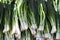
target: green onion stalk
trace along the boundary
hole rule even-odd
[[[50,26],[48,20],[46,18],[45,22],[45,26],[44,31],[45,36],[43,36],[47,39],[50,39],[51,37],[50,31],[49,28]]]
[[[45,17],[45,13],[43,9],[43,4],[41,2],[40,5],[39,4],[38,9],[40,17],[40,22],[38,30],[41,31],[45,30],[44,29],[44,25]]]
[[[58,14],[57,12],[57,28],[56,39],[59,40],[60,40],[59,36],[60,38],[60,19],[59,18],[60,14],[59,16],[60,12],[60,8],[59,10],[60,6],[59,7],[60,3],[59,2],[58,8],[57,6],[58,9],[57,10]]]
[[[17,6],[18,8],[18,14],[21,26],[21,31],[27,30],[28,28],[27,16],[27,8],[26,4],[24,0],[18,0]]]
[[[29,9],[30,11],[29,17],[30,19],[30,23],[31,21],[30,27],[29,27],[32,34],[33,35],[37,34],[36,33],[35,29],[37,29],[37,27],[35,19],[33,10],[31,8]]]
[[[47,12],[48,21],[49,20],[52,27],[51,32],[52,34],[56,33],[56,22],[55,11],[54,12],[53,8],[51,4],[47,2],[48,3],[47,6],[47,10],[48,14]],[[54,29],[54,30],[53,31],[53,29]]]
[[[3,32],[5,35],[5,40],[10,40],[10,36],[8,35],[10,35],[9,30],[10,32],[10,20],[11,12],[10,7],[11,7],[9,3],[4,4],[5,6],[5,11],[4,22],[4,27]]]
[[[5,10],[5,17],[4,22],[5,20],[3,32],[4,34],[5,32],[6,40],[9,40],[8,35],[8,33],[10,29],[9,26],[10,28],[9,22],[10,24],[10,14],[7,10],[9,9]]]
[[[4,21],[5,21],[3,33],[10,31],[9,30],[9,28],[10,24],[9,26],[10,20],[10,14],[11,14],[8,8],[5,8],[5,17]],[[6,5],[6,7],[7,7],[7,6]],[[7,10],[6,11],[6,9],[7,9]]]
[[[26,2],[28,1],[25,1],[24,8],[24,18],[26,22],[27,25],[28,25],[27,16],[27,10],[28,12]],[[28,29],[26,30],[25,31],[25,40],[31,40],[30,35],[31,37],[30,33],[30,30]],[[27,26],[27,27],[28,27],[28,26]]]
[[[20,40],[21,36],[21,32],[19,28],[18,22],[18,18],[17,14],[18,14],[17,6],[18,5],[14,4],[14,7],[12,20],[12,30],[11,34],[14,35],[15,35],[15,37],[19,40]]]
[[[4,25],[4,21],[3,10],[3,4],[0,3],[0,10],[1,8],[0,13],[0,40],[3,40],[3,31],[4,27],[3,29]]]

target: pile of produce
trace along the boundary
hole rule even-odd
[[[0,40],[60,40],[60,0],[0,0]]]

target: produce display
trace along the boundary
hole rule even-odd
[[[0,0],[0,40],[60,40],[60,0]]]

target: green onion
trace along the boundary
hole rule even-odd
[[[18,14],[17,9],[17,7],[15,3],[14,7],[12,20],[13,20],[12,23],[12,34],[11,32],[12,36],[14,34],[17,39],[20,39],[21,35],[19,34],[21,34],[18,23],[18,19],[17,14]]]
[[[54,11],[52,6],[49,2],[47,5],[47,9],[48,11],[47,16],[49,20],[52,27],[51,32],[52,34],[56,32],[56,22],[55,15],[55,11]],[[53,29],[54,29],[54,30],[53,31]]]
[[[10,24],[9,26],[10,20],[10,13],[11,15],[9,8],[8,10],[8,6],[7,4],[5,11],[5,17],[4,21],[5,21],[3,33],[10,31],[9,30],[9,28]],[[7,9],[7,10],[6,11],[6,9]]]
[[[18,7],[18,12],[19,18],[21,25],[21,31],[27,30],[28,28],[27,17],[27,9],[26,2],[22,0],[23,1],[19,0],[21,1],[17,4],[19,4]],[[21,3],[20,4],[20,2],[21,2]]]
[[[39,8],[39,9],[40,21],[39,29],[37,30],[43,31],[44,30],[44,26],[45,16],[45,12],[43,10],[43,4],[41,2],[38,8]]]
[[[29,13],[30,23],[31,21],[30,27],[29,27],[32,34],[33,35],[37,34],[36,33],[35,29],[37,28],[36,21],[35,20],[34,13],[30,7],[30,15]]]
[[[48,40],[51,36],[50,32],[48,31],[50,31],[49,28],[50,26],[48,20],[46,18],[45,25],[44,31],[45,37],[46,38],[48,38]]]
[[[29,15],[30,17],[31,23],[31,27],[29,28],[36,29],[37,28],[36,21],[35,22],[34,12],[30,9],[31,14]]]

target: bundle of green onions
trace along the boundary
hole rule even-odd
[[[41,2],[40,5],[39,4],[38,9],[40,17],[40,24],[38,30],[43,31],[44,30],[44,26],[45,18],[45,13],[43,9],[43,4]]]
[[[45,24],[45,11],[46,9],[43,9],[47,7],[44,4],[46,4],[44,3],[44,0],[41,0],[41,2],[40,3],[38,3],[38,13],[39,13],[39,26],[37,30],[37,34],[35,36],[36,37],[36,40],[44,40],[44,34],[43,34],[43,31],[44,31],[44,24]],[[38,2],[39,2],[39,1]]]
[[[14,7],[12,20],[12,33],[10,34],[15,35],[15,36],[18,40],[19,38],[20,40],[21,34],[18,23],[18,18],[17,13],[18,15],[17,6],[15,3]]]
[[[9,28],[10,24],[9,26],[10,20],[10,15],[11,15],[9,7],[8,6],[10,5],[7,5],[5,9],[5,17],[4,21],[5,21],[3,33],[10,31],[9,30]]]
[[[32,5],[34,5],[30,3],[31,0],[30,0],[28,5],[28,11],[29,9],[28,13],[29,21],[28,20],[29,28],[30,30],[32,35],[35,35],[36,33],[37,26],[36,23],[34,10]]]
[[[34,13],[30,7],[30,11],[29,16],[31,22],[30,27],[29,27],[32,34],[35,35],[36,33],[35,29],[37,28],[36,22],[34,17]]]
[[[28,28],[27,16],[27,9],[26,2],[23,0],[18,0],[17,6],[18,8],[18,13],[21,26],[21,31],[27,30]],[[19,4],[19,5],[18,6],[18,4]]]

